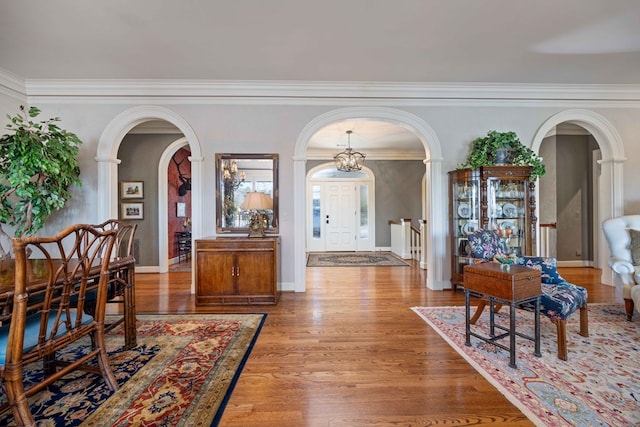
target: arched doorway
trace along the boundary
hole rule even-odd
[[[410,113],[395,109],[372,107],[337,109],[318,117],[308,124],[300,134],[296,143],[294,159],[294,177],[295,255],[295,291],[303,292],[306,288],[306,233],[307,226],[306,215],[306,203],[307,197],[305,164],[307,157],[307,145],[314,134],[329,124],[346,119],[372,119],[392,122],[409,129],[417,135],[425,149],[425,172],[428,190],[424,198],[424,210],[427,223],[425,239],[427,243],[427,287],[440,290],[450,286],[449,278],[445,278],[446,260],[446,243],[447,223],[446,212],[437,201],[446,199],[445,186],[443,182],[441,145],[438,138],[432,128],[420,118]]]
[[[187,194],[189,207],[185,207],[185,213],[178,213],[177,207],[169,206],[170,196],[168,195],[177,193],[176,189],[170,192],[169,171],[175,155],[183,148],[189,148],[187,139],[184,137],[175,141],[165,149],[158,166],[159,186],[158,198],[159,224],[158,233],[160,242],[166,242],[166,244],[160,245],[159,266],[160,272],[166,272],[169,268],[168,264],[170,259],[171,247],[175,242],[174,233],[188,227],[182,225],[182,221],[186,220],[188,213],[190,218],[192,198],[191,191]],[[173,185],[177,187],[178,182],[174,181]],[[190,162],[191,155],[187,158]],[[191,172],[188,173],[189,177],[191,177]],[[177,221],[181,223],[176,226]]]
[[[202,150],[198,139],[194,131],[184,119],[172,111],[158,106],[140,106],[123,111],[107,124],[99,140],[96,158],[98,165],[98,191],[99,195],[97,212],[102,213],[103,217],[98,219],[99,221],[118,217],[118,167],[119,161],[117,157],[118,149],[125,135],[135,127],[149,121],[162,120],[172,124],[184,135],[191,151],[192,175],[192,230],[194,238],[201,237],[202,233],[202,160]],[[166,272],[166,239],[159,239],[158,271]],[[164,258],[165,265],[164,270],[161,270],[161,263]],[[192,292],[194,292],[193,281],[192,282]],[[166,226],[164,228],[166,237]]]
[[[623,163],[625,159],[623,144],[618,132],[606,118],[592,111],[575,109],[577,110],[567,110],[556,114],[545,121],[535,134],[532,147],[535,152],[539,153],[544,138],[557,126],[563,123],[569,123],[577,125],[588,131],[594,138],[600,148],[601,158],[599,162],[600,168],[600,176],[597,193],[609,197],[599,197],[593,209],[593,222],[598,225],[598,236],[594,259],[597,267],[602,269],[602,283],[613,285],[613,273],[608,266],[607,261],[608,250],[600,225],[607,218],[622,215],[623,211]]]

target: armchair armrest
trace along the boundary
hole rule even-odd
[[[626,273],[627,274],[632,274],[636,271],[634,267],[629,261],[616,257],[610,257],[608,263],[612,270],[617,273],[622,275]]]
[[[615,272],[618,279],[615,282],[617,286],[621,286],[622,296],[625,299],[630,299],[631,288],[636,287],[636,276],[635,267],[628,261],[615,257],[611,257],[608,262],[611,269]]]

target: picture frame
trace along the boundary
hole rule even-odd
[[[121,199],[139,199],[144,198],[144,181],[121,181]]]
[[[121,219],[126,220],[140,220],[144,219],[144,206],[143,202],[129,202],[125,203],[121,203]]]
[[[176,208],[177,206],[177,211],[176,216],[179,217],[186,217],[186,203],[182,202],[177,202]]]

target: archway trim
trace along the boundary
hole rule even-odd
[[[201,145],[195,133],[186,120],[176,113],[166,108],[153,105],[145,105],[131,108],[121,112],[108,123],[101,135],[98,144],[96,158],[98,165],[98,213],[105,216],[96,219],[97,222],[118,217],[117,195],[118,191],[118,162],[117,155],[119,147],[127,133],[137,125],[152,120],[162,120],[172,124],[183,134],[191,150],[192,174],[192,231],[194,238],[200,237],[202,233],[202,150]]]
[[[441,145],[435,131],[423,120],[417,116],[402,110],[379,107],[349,107],[330,111],[315,118],[300,132],[294,149],[294,216],[295,220],[294,245],[294,290],[303,293],[306,289],[306,218],[305,214],[306,188],[306,172],[305,167],[307,146],[312,136],[322,128],[332,123],[349,119],[373,119],[390,122],[404,127],[415,133],[423,144],[425,151],[427,190],[423,197],[427,223],[427,266],[428,272],[426,285],[431,289],[440,290],[450,286],[449,280],[445,279],[447,253],[446,252],[446,235],[448,227],[446,217],[441,211],[441,205],[433,202],[445,196],[443,177],[441,169],[442,159]]]

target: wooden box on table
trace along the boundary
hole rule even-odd
[[[507,301],[519,301],[537,296],[541,294],[541,276],[540,271],[524,267],[513,265],[508,266],[508,268],[502,267],[500,263],[494,262],[486,262],[473,265],[468,265],[464,267],[464,287],[470,291],[498,298]]]

